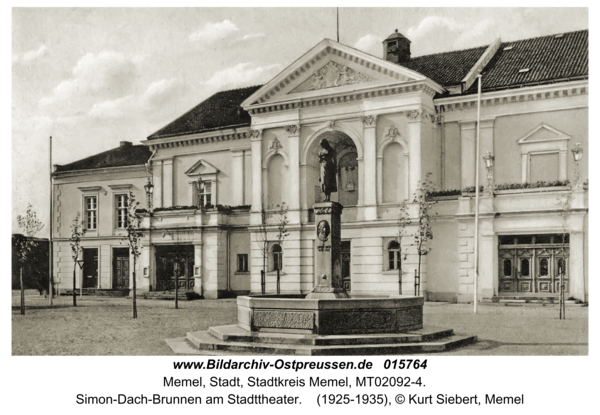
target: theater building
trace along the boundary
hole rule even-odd
[[[402,203],[407,203],[411,223],[405,233],[414,234],[419,214],[412,198],[427,177],[439,191],[433,194],[431,253],[422,257],[420,294],[432,301],[471,302],[476,284],[479,299],[497,297],[557,297],[561,273],[566,283],[567,296],[582,301],[588,300],[588,192],[588,31],[581,31],[510,42],[495,41],[485,46],[412,58],[409,40],[396,31],[382,42],[383,55],[379,58],[325,38],[265,85],[218,92],[135,146],[126,143],[106,153],[56,168],[54,175],[55,249],[56,281],[62,289],[72,289],[72,262],[69,250],[69,224],[79,211],[88,230],[83,239],[83,286],[104,289],[132,286],[132,261],[120,239],[123,232],[121,216],[129,190],[145,205],[144,184],[152,183],[151,209],[141,212],[144,243],[136,274],[139,293],[170,292],[175,287],[210,298],[247,293],[262,293],[261,269],[266,268],[264,292],[276,292],[278,267],[282,294],[308,293],[313,289],[315,241],[313,204],[323,199],[319,184],[318,144],[325,138],[336,150],[338,172],[337,189],[331,199],[342,204],[342,255],[345,288],[354,296],[413,294],[418,257],[412,236],[397,240]],[[277,236],[282,205],[286,210],[288,235],[280,241]],[[477,232],[475,186],[477,174],[484,189],[479,198]],[[478,118],[478,75],[482,81],[480,122]],[[478,246],[479,270],[475,285],[475,246]]]

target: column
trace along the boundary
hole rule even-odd
[[[173,159],[163,160],[163,180],[162,184],[163,196],[163,207],[169,207],[173,206],[173,195],[174,191],[173,186]]]
[[[288,151],[289,157],[289,162],[290,180],[288,192],[289,198],[289,211],[288,216],[290,223],[299,223],[300,221],[299,215],[300,203],[300,152],[299,145],[300,125],[298,124],[285,126],[285,129],[288,134],[288,139],[289,147]]]
[[[236,150],[231,150],[232,154],[232,189],[233,193],[232,198],[232,205],[237,206],[245,205],[244,198],[245,168],[244,164],[245,158],[245,150],[234,149]]]
[[[251,224],[259,224],[261,221],[261,217],[260,213],[262,209],[262,130],[250,130],[251,147],[252,157],[252,205]]]
[[[410,156],[409,161],[409,195],[414,195],[422,178],[421,153],[421,145],[422,123],[426,114],[420,109],[407,111],[408,131],[409,136],[408,139],[409,152]]]
[[[466,187],[475,185],[475,163],[476,141],[476,122],[471,121],[471,122],[460,123],[461,131],[461,190]]]
[[[578,300],[585,302],[587,302],[588,282],[584,267],[584,232],[580,230],[569,230],[569,267],[568,271],[569,275],[569,295]]]
[[[363,168],[364,166],[364,186],[358,190],[363,193],[364,215],[364,220],[371,220],[377,219],[377,170],[376,147],[376,121],[377,115],[370,115],[362,118],[364,128],[363,131],[364,155]]]

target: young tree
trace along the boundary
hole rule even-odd
[[[76,299],[76,269],[78,262],[79,255],[82,250],[81,245],[81,237],[85,235],[86,231],[80,223],[80,216],[78,212],[75,218],[71,227],[71,234],[70,241],[72,258],[74,262],[73,277],[73,306],[76,307],[77,306]],[[80,291],[84,288],[80,287]]]
[[[261,294],[265,295],[265,285],[266,265],[268,254],[268,233],[267,229],[269,216],[263,207],[261,210],[261,222],[257,229],[257,232],[254,233],[255,237],[255,242],[260,249],[263,261],[262,265],[261,276]]]
[[[562,269],[560,266],[559,269],[559,319],[566,319],[565,295],[565,284],[564,277],[566,273],[566,258],[567,260],[566,248],[567,224],[572,202],[572,192],[563,198],[559,198],[556,203],[556,204],[560,205],[561,209],[560,215],[562,219],[561,250],[563,254],[562,263]]]
[[[278,211],[277,211],[275,220],[276,220],[278,232],[277,235],[277,240],[280,247],[281,247],[283,241],[289,234],[287,227],[289,221],[287,215],[288,209],[284,201]],[[278,296],[280,293],[280,273],[282,265],[282,261],[279,261],[276,271],[277,273],[276,288]]]
[[[417,292],[417,283],[415,280],[415,295],[420,295],[421,268],[422,257],[428,254],[431,250],[429,243],[433,236],[431,225],[431,209],[438,201],[428,200],[428,195],[435,190],[434,186],[430,179],[431,173],[427,173],[425,181],[420,183],[415,192],[413,202],[418,205],[418,228],[414,235],[418,256],[418,270],[417,274],[419,290]]]
[[[398,268],[399,294],[402,295],[402,266],[403,262],[407,259],[408,252],[403,251],[402,246],[402,241],[405,236],[407,236],[407,227],[412,223],[409,217],[408,206],[406,202],[403,202],[400,206],[399,212],[397,241],[399,246],[398,257],[400,261],[400,265]]]
[[[32,209],[32,207],[29,203],[28,205],[25,217],[19,215],[17,219],[19,226],[23,231],[24,235],[15,236],[15,244],[17,248],[17,256],[19,265],[20,273],[21,299],[21,315],[25,315],[24,281],[23,278],[23,268],[25,264],[30,258],[32,249],[37,246],[37,243],[32,240],[36,233],[42,229],[44,225],[37,219],[36,213]]]
[[[123,240],[128,246],[130,250],[130,253],[133,257],[133,293],[132,297],[133,307],[133,318],[137,318],[136,289],[136,266],[137,260],[141,254],[142,243],[144,235],[140,230],[140,218],[137,214],[137,210],[140,203],[135,200],[135,195],[130,190],[128,198],[126,229],[127,233]]]

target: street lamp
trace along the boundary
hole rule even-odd
[[[144,187],[146,193],[147,201],[147,208],[150,213],[152,210],[152,196],[154,187],[149,178],[147,183]]]
[[[581,143],[576,143],[574,147],[571,149],[575,163],[575,188],[579,188],[581,186],[579,162],[580,162],[583,156],[583,149],[580,144]]]
[[[485,165],[487,174],[486,183],[486,191],[490,194],[488,195],[493,196],[493,172],[494,160],[494,156],[488,151],[485,156],[483,156],[484,162],[485,160]]]

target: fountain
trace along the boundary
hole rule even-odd
[[[319,157],[321,166],[320,181],[326,202],[314,204],[315,220],[314,288],[305,298],[289,295],[254,295],[237,297],[238,325],[212,327],[207,331],[187,333],[187,339],[198,348],[212,350],[226,350],[232,352],[313,355],[336,355],[397,354],[444,350],[473,342],[477,337],[453,335],[453,329],[423,328],[423,297],[412,296],[368,298],[351,298],[342,286],[341,237],[341,214],[343,205],[329,200],[331,192],[336,190],[335,171],[335,153],[326,141],[322,139]]]

